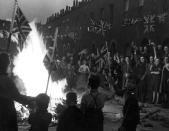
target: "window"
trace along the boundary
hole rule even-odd
[[[144,0],[139,0],[139,7],[143,7],[144,5]]]
[[[110,12],[110,19],[111,23],[113,23],[114,17],[114,4],[110,4],[109,6]]]
[[[128,12],[130,3],[130,0],[124,0],[124,12]]]
[[[163,11],[165,12],[169,11],[168,10],[169,3],[168,0],[163,0]]]
[[[103,19],[104,17],[104,8],[100,8],[100,18]]]
[[[95,18],[94,13],[95,12],[90,12],[90,18],[93,19]]]

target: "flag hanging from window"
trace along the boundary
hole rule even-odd
[[[17,4],[16,9],[16,10],[14,18],[14,22],[12,30],[12,34],[18,34],[18,41],[20,49],[21,50],[23,49],[23,45],[27,37],[31,30],[31,28],[29,24],[29,23],[21,10]]]

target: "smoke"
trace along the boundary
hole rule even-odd
[[[22,78],[21,80],[18,76],[14,76],[14,82],[18,90],[22,95],[26,95],[27,93],[26,94],[26,89],[22,80]]]

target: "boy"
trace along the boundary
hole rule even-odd
[[[66,98],[66,102],[67,108],[63,111],[59,117],[59,120],[58,125],[56,131],[86,131],[85,128],[84,122],[83,115],[81,111],[77,106],[77,94],[73,92],[69,92],[68,94],[67,92]]]
[[[48,96],[45,94],[39,94],[36,98],[36,103],[37,107],[35,112],[30,114],[29,119],[28,118],[29,123],[31,126],[31,127],[30,131],[48,131],[48,128],[52,118],[52,115],[50,113],[49,114],[47,110],[50,99],[49,96]]]

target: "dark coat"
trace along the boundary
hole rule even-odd
[[[28,99],[27,97],[20,94],[11,78],[8,77],[7,74],[3,73],[5,74],[0,74],[0,130],[3,131],[18,131],[17,122],[17,117],[16,110],[14,105],[14,101],[16,101],[23,104],[28,104]]]
[[[130,94],[132,95],[128,96],[128,97],[123,108],[123,117],[124,115],[123,124],[122,122],[123,127],[127,128],[126,129],[134,127],[132,128],[136,128],[136,127],[140,120],[139,107],[138,102],[135,96],[135,95]],[[130,130],[125,130],[128,131]]]
[[[48,131],[49,124],[51,123],[52,115],[46,111],[38,111],[35,113],[30,114],[28,121],[29,121],[29,124],[31,124],[31,128],[30,131]]]
[[[98,91],[93,91],[93,92],[91,91],[90,93],[86,93],[82,98],[81,103],[81,108],[83,111],[85,116],[85,120],[87,124],[87,131],[103,131],[103,124],[104,118],[103,114],[102,109],[104,105],[104,98],[102,94],[98,93]]]
[[[82,113],[80,109],[79,109],[75,106],[71,106],[69,107],[63,111],[59,117],[59,123],[58,121],[57,131],[85,131],[85,123],[83,118],[84,118]]]

